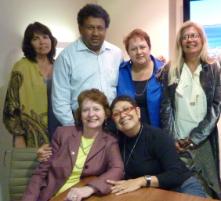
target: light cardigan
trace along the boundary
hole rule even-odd
[[[11,75],[11,78],[9,84],[5,101],[3,116],[3,120],[6,127],[11,134],[15,136],[24,136],[26,140],[27,147],[38,147],[43,144],[48,142],[48,118],[47,114],[48,110],[47,84],[40,72],[37,63],[31,61],[25,58],[23,58],[14,65]]]

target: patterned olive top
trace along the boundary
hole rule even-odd
[[[48,143],[48,106],[47,87],[47,83],[44,79],[39,70],[37,63],[31,61],[26,58],[23,58],[14,65],[11,75],[11,77],[7,91],[4,108],[3,117],[3,121],[6,127],[11,134],[15,136],[24,136],[25,138],[27,147],[38,147],[45,143]]]

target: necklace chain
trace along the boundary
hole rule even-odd
[[[80,147],[84,155],[86,155],[86,152],[89,147],[91,147],[91,146],[93,143],[95,141],[91,141],[93,142],[91,143],[86,146],[84,146],[82,141],[81,140]]]
[[[148,87],[148,80],[147,80],[144,86],[144,87],[141,92],[138,93],[135,89],[135,95],[138,96],[142,96],[146,91]]]
[[[128,163],[129,162],[132,155],[136,146],[141,135],[143,129],[143,125],[142,124],[136,140],[130,152],[127,161],[126,158],[126,138],[124,138],[124,142],[123,155],[123,159],[125,167],[127,167]]]
[[[80,145],[79,150],[80,148],[82,152],[84,156],[84,157],[89,153],[88,149],[90,148],[91,149],[93,142],[94,144],[94,139],[89,145],[85,146],[83,145],[83,141],[82,139]],[[84,161],[83,165],[81,165],[77,164],[77,160],[75,164],[75,165],[77,169],[82,169],[84,166],[85,162]]]

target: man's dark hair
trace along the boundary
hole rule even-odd
[[[79,26],[83,26],[84,22],[84,20],[88,18],[88,17],[101,18],[104,20],[105,24],[105,28],[108,28],[110,23],[110,19],[109,15],[106,10],[105,10],[100,6],[96,4],[89,4],[85,5],[83,8],[82,7],[78,13],[77,19],[78,23]]]
[[[22,45],[22,49],[25,56],[27,58],[32,61],[36,62],[36,53],[31,43],[31,41],[33,38],[35,33],[45,34],[48,35],[51,41],[51,49],[47,56],[50,62],[53,63],[55,54],[56,52],[57,39],[53,36],[49,28],[43,24],[39,22],[35,22],[28,25],[25,31],[23,40]]]

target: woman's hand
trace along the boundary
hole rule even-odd
[[[160,55],[155,58],[159,59],[161,62],[166,63],[167,62],[166,58],[162,55]]]
[[[146,185],[146,181],[144,177],[139,177],[139,178],[127,180],[115,181],[111,180],[107,180],[107,183],[114,185],[111,187],[112,193],[116,193],[114,194],[119,195],[126,193],[134,191],[141,188],[142,187]]]
[[[181,140],[177,140],[175,146],[176,144],[176,148],[179,154],[180,151],[181,152],[183,152],[189,149],[193,149],[195,146],[193,142],[189,139],[179,139]]]
[[[179,145],[181,144],[177,141],[176,140],[175,145],[176,149],[178,153],[184,152],[186,150],[182,148],[183,147]]]
[[[93,194],[95,192],[94,188],[93,188],[89,186],[86,186],[82,187],[77,187],[71,188],[71,189],[68,193],[66,199],[65,197],[65,201],[80,201],[84,198],[86,198]]]
[[[52,154],[52,149],[49,144],[45,144],[41,146],[37,151],[37,157],[38,161],[43,162],[43,161],[47,161]]]

